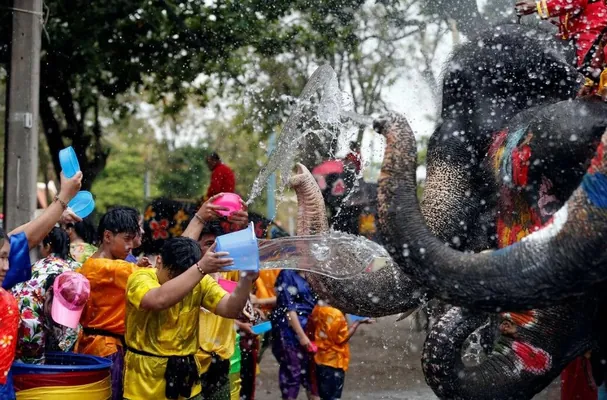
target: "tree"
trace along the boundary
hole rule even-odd
[[[184,1],[178,4],[171,0],[106,0],[102,2],[91,2],[87,0],[56,0],[47,2],[49,17],[45,26],[41,65],[41,93],[40,116],[57,175],[60,170],[58,155],[60,149],[71,143],[78,155],[84,175],[83,188],[90,188],[96,175],[105,167],[110,149],[102,142],[103,130],[101,120],[104,115],[118,117],[131,110],[120,96],[131,92],[144,93],[152,104],[158,104],[169,114],[178,111],[188,100],[188,96],[195,95],[202,104],[208,101],[209,89],[215,85],[221,89],[226,80],[236,80],[242,73],[242,55],[251,47],[265,53],[280,51],[288,39],[276,37],[272,30],[279,18],[294,12],[304,12],[318,6],[313,2],[306,1],[280,2],[268,2],[264,0],[223,1],[209,4],[203,0]],[[0,65],[9,62],[10,13],[1,13],[0,18]],[[329,0],[322,4],[329,10],[359,6],[360,0]],[[200,74],[216,78],[193,84]]]

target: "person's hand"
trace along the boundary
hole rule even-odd
[[[532,14],[536,12],[537,12],[537,4],[535,0],[520,0],[522,1],[518,1],[515,5],[516,14],[520,16]]]
[[[59,223],[62,227],[68,224],[74,224],[77,222],[81,222],[82,220],[80,217],[75,214],[72,209],[68,207],[68,208],[64,210],[60,218]]]
[[[250,301],[252,305],[259,305],[259,300],[257,296],[253,294],[250,294]]]
[[[148,257],[144,256],[139,259],[137,263],[137,266],[145,268],[148,267],[152,266],[152,264]]]
[[[252,336],[256,336],[256,335],[252,330],[252,325],[251,323],[247,323],[242,322],[238,323],[238,329],[242,331],[248,335]]]
[[[222,258],[230,255],[228,252],[215,252],[216,241],[209,249],[198,263],[200,267],[205,274],[211,274],[220,270],[225,267],[234,265],[234,260],[231,258]]]
[[[244,271],[243,273],[242,271],[241,277],[250,280],[251,282],[255,282],[258,278],[259,276],[259,272],[257,271]]]
[[[246,227],[248,225],[249,221],[248,211],[248,207],[245,202],[241,199],[240,201],[242,209],[233,213],[228,217],[228,221],[232,224],[242,227]]]
[[[62,171],[60,174],[60,191],[58,197],[63,201],[67,203],[72,200],[81,189],[81,184],[83,175],[81,171],[79,171],[71,178],[67,178]]]
[[[358,322],[360,324],[372,324],[376,321],[370,318],[365,318],[365,319],[357,321],[355,322]]]
[[[223,195],[223,192],[210,198],[205,202],[201,206],[196,214],[206,222],[217,219],[221,216],[217,211],[228,211],[229,208],[212,204],[212,202]]]
[[[308,347],[311,343],[310,339],[306,336],[299,338],[300,345],[303,347],[307,349]]]

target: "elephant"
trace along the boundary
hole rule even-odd
[[[336,280],[322,275],[306,272],[305,277],[319,297],[346,313],[370,317],[378,317],[401,313],[409,313],[416,309],[423,300],[425,291],[421,290],[420,286],[407,277],[394,263],[388,262],[386,266],[376,271],[368,272],[359,272],[349,278]],[[297,164],[294,172],[289,181],[289,186],[295,190],[298,202],[297,235],[301,236],[321,234],[327,232],[329,228],[323,196],[315,178],[303,164]],[[345,268],[351,267],[355,271],[360,271],[359,266],[345,264]]]
[[[449,310],[434,326],[425,343],[422,360],[426,380],[439,397],[447,399],[527,399],[540,391],[572,360],[597,346],[597,311],[604,300],[601,290],[607,277],[603,239],[607,220],[607,183],[603,148],[607,123],[607,105],[592,98],[575,99],[582,78],[570,64],[571,50],[539,31],[522,26],[506,25],[480,35],[455,51],[444,75],[441,123],[429,141],[427,179],[424,198],[420,205],[416,196],[416,143],[406,119],[395,114],[375,121],[374,128],[386,137],[387,147],[379,182],[378,199],[379,226],[387,250],[401,269],[432,296],[460,307]],[[485,360],[477,367],[462,364],[460,350],[467,337],[490,317],[498,322],[499,330]]]

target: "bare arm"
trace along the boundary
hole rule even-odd
[[[200,261],[178,276],[166,282],[157,288],[152,289],[145,294],[141,301],[140,308],[148,310],[153,310],[158,311],[168,309],[180,301],[197,286],[205,274],[213,273],[224,267],[229,266],[233,264],[233,259],[229,258],[220,258],[229,255],[225,252],[214,253],[215,243],[213,245]],[[204,274],[199,271],[197,264],[201,268]]]
[[[10,232],[8,236],[24,232],[27,239],[29,248],[33,249],[39,244],[59,221],[64,213],[62,202],[66,204],[77,194],[81,186],[82,172],[78,172],[74,177],[68,179],[61,172],[61,189],[57,197],[60,201],[54,200],[44,211],[39,217],[25,224],[18,227]],[[76,216],[72,213],[72,218]]]
[[[358,328],[361,324],[371,324],[373,321],[370,319],[367,319],[363,320],[355,321],[350,327],[348,331],[347,337],[341,342],[337,344],[341,345],[347,343],[352,337],[356,332]]]
[[[228,210],[228,208],[211,204],[215,200],[224,194],[222,193],[214,196],[207,200],[200,208],[191,220],[182,235],[182,236],[191,238],[196,241],[199,240],[200,235],[206,223],[219,218],[218,211]],[[242,210],[231,215],[228,219],[229,223],[245,226],[248,222],[247,206],[241,200]]]
[[[215,309],[215,314],[222,317],[232,319],[236,319],[240,314],[249,299],[249,296],[251,292],[253,281],[257,278],[258,274],[257,272],[253,273],[249,272],[243,278],[239,280],[238,285],[232,293],[222,298]]]
[[[296,311],[288,311],[287,314],[289,325],[294,331],[298,337],[299,341],[302,346],[306,347],[310,344],[310,340],[307,336],[302,327],[299,321]]]

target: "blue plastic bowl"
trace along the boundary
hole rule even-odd
[[[244,271],[255,271],[259,270],[259,251],[253,223],[250,223],[249,228],[217,237],[216,240],[216,252],[228,252],[230,258],[234,258],[234,266],[223,268],[223,271],[239,270]]]
[[[77,216],[81,218],[84,218],[91,214],[95,208],[95,202],[93,197],[91,193],[87,191],[81,191],[67,204]]]
[[[98,370],[109,369],[113,363],[109,360],[104,358],[88,355],[65,352],[50,352],[45,354],[45,364],[27,364],[19,362],[13,362],[11,370],[14,375],[31,374],[50,374],[70,372],[77,372]]]
[[[348,316],[350,320],[350,322],[353,322],[368,319],[368,317],[364,317],[350,314],[348,314]]]
[[[256,325],[251,328],[252,332],[256,334],[256,335],[260,335],[265,333],[271,330],[272,326],[271,321],[267,321]]]
[[[78,159],[75,152],[71,146],[63,149],[59,152],[59,158],[61,167],[64,174],[67,178],[72,178],[76,173],[80,171]]]

